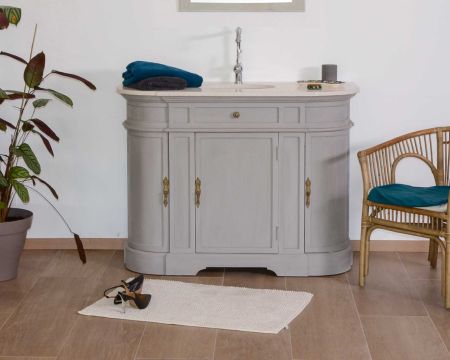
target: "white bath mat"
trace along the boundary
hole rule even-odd
[[[146,279],[143,286],[142,293],[150,293],[152,297],[149,306],[143,310],[132,308],[128,303],[124,314],[121,305],[113,305],[113,299],[103,298],[78,313],[83,315],[170,324],[265,333],[277,333],[284,328],[297,316],[301,313],[311,300],[313,295],[305,292],[218,286],[196,284],[173,281]]]

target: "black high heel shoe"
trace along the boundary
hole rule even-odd
[[[122,281],[125,292],[121,292],[117,295],[123,300],[123,302],[129,301],[130,305],[136,308],[141,309],[145,309],[148,305],[149,304],[151,299],[151,295],[149,294],[143,294],[130,291],[130,290],[127,286],[126,282]]]
[[[128,282],[125,282],[130,292],[141,293],[144,280],[144,276],[145,275],[141,274],[136,277],[132,279]],[[104,297],[108,298],[112,298],[109,294],[119,287],[123,287],[122,285],[119,285],[109,288],[104,291]],[[121,304],[123,299],[119,296],[119,292],[114,298],[114,304]],[[122,283],[124,282],[122,279]]]
[[[113,297],[108,295],[118,288],[123,288],[128,290],[128,293],[140,294],[141,293],[144,280],[144,276],[145,275],[141,274],[127,282],[122,279],[122,285],[118,285],[107,289],[104,292],[104,297],[109,298]],[[127,301],[130,295],[126,296],[125,292],[118,292],[114,297],[114,304],[121,304],[123,300]],[[141,303],[145,303],[145,301],[141,301],[137,300]]]

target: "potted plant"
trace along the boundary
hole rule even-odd
[[[30,228],[33,214],[29,211],[12,207],[15,196],[24,203],[28,203],[30,199],[29,190],[32,190],[44,198],[58,213],[74,237],[80,258],[85,263],[86,257],[81,239],[77,234],[72,231],[65,220],[41,192],[33,188],[38,184],[47,187],[53,196],[58,200],[58,195],[51,185],[40,177],[41,167],[35,153],[27,142],[30,136],[35,136],[39,137],[45,149],[53,156],[51,141],[59,142],[59,138],[53,130],[37,115],[40,109],[48,105],[51,99],[45,97],[50,95],[54,98],[72,107],[74,102],[67,96],[55,90],[44,87],[45,79],[51,76],[60,76],[77,80],[93,90],[97,89],[92,83],[85,79],[76,75],[54,70],[45,73],[45,54],[41,52],[33,55],[37,27],[35,27],[32,45],[28,61],[21,57],[1,50],[0,55],[24,63],[23,90],[11,90],[5,89],[0,85],[0,107],[9,104],[17,108],[17,116],[13,121],[4,119],[0,112],[0,137],[3,137],[0,148],[0,282],[17,277],[18,264],[28,229]],[[0,6],[0,30],[6,29],[11,25],[17,25],[21,18],[21,9],[7,6]]]

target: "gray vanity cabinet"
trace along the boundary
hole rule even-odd
[[[348,270],[352,262],[351,246],[348,236],[348,174],[349,130],[352,124],[349,118],[349,102],[357,89],[345,92],[312,96],[306,92],[283,97],[262,93],[257,96],[230,95],[219,97],[215,93],[202,95],[187,91],[164,93],[145,93],[128,90],[120,91],[128,102],[128,115],[125,123],[128,133],[129,237],[125,247],[125,265],[132,270],[143,273],[192,275],[207,267],[263,267],[285,276],[320,275],[340,273]]]

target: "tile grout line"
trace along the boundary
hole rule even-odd
[[[138,355],[139,351],[142,341],[143,338],[147,328],[147,323],[145,323],[143,330],[141,334],[141,336],[137,345],[134,356],[133,355],[132,359],[136,360]]]
[[[438,335],[438,336],[447,352],[450,356],[450,350],[447,346],[440,332],[436,326],[436,325],[431,317],[429,312],[424,302],[422,297],[419,292],[418,293],[415,286],[413,286],[412,280],[413,280],[410,276],[409,272],[407,270],[405,265],[398,252],[396,252],[397,256],[399,259],[403,267],[407,274],[407,276],[408,282],[414,291],[416,292],[420,299],[427,315],[433,327],[436,331]],[[434,279],[425,279],[429,281],[432,280],[436,280]],[[439,280],[442,281],[442,279]],[[439,256],[438,259],[439,261]],[[441,266],[443,265],[442,263]]]
[[[212,360],[216,359],[215,358],[216,348],[217,344],[218,332],[220,330],[216,329],[215,333],[215,337],[213,351],[213,355]]]
[[[212,359],[214,360],[215,359],[217,343],[218,334],[219,330],[217,329],[216,328],[215,337],[213,351],[213,355]],[[223,270],[221,286],[224,286],[225,276],[226,268],[223,269]]]
[[[291,329],[289,325],[289,323],[287,329],[288,333],[290,348],[291,360],[293,360],[293,349],[292,340]],[[285,276],[284,279],[284,287],[287,292],[287,276]]]
[[[356,300],[353,293],[352,286],[349,279],[348,272],[344,274],[347,282],[347,286],[349,289],[351,295],[353,307],[355,311],[358,318],[359,323],[364,336],[365,342],[366,340],[366,345],[370,359],[373,359],[368,342],[367,336],[361,319],[361,316],[358,309],[356,302]]]

